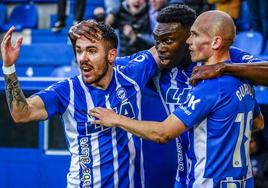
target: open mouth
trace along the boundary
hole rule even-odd
[[[138,4],[132,6],[136,9],[139,9],[140,7],[140,5]]]
[[[83,65],[81,66],[81,70],[86,73],[88,73],[93,70],[93,66],[86,64],[88,65]]]
[[[168,60],[171,59],[167,56],[159,55],[160,60]]]

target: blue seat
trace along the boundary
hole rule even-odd
[[[3,26],[6,21],[7,15],[7,9],[5,5],[1,4],[0,5],[0,27],[2,24]]]
[[[76,66],[61,66],[63,67],[59,67],[55,69],[54,69],[50,76],[53,77],[72,77],[76,76],[80,74],[80,71],[78,67]]]
[[[38,11],[36,6],[27,4],[28,5],[19,5],[14,8],[13,11],[12,11],[7,23],[0,27],[0,30],[3,31],[7,31],[10,27],[14,25],[16,27],[16,31],[21,31],[26,28],[37,28],[38,24]]]
[[[49,29],[32,29],[31,36],[31,42],[32,44],[41,43],[50,43],[54,44],[59,43],[63,43],[67,44],[68,42],[68,38],[67,31],[68,33],[67,28],[65,31],[64,29],[58,32],[53,32]]]
[[[29,77],[36,76],[50,76],[53,71],[57,68],[62,66],[71,65],[74,57],[73,52],[71,45],[64,44],[62,43],[58,44],[48,43],[43,43],[45,44],[40,44],[22,45],[20,51],[20,56],[18,60],[17,61],[16,66],[17,72],[19,76],[25,76]]]
[[[238,33],[233,44],[233,46],[243,49],[245,51],[257,56],[261,54],[263,42],[263,37],[261,33],[253,31],[245,31]]]
[[[235,23],[238,29],[238,30],[245,31],[249,30],[250,28],[250,15],[247,2],[245,1],[244,0],[241,4],[240,10],[240,14],[238,18]]]
[[[18,60],[17,65],[32,66],[52,66],[57,67],[67,65],[71,65],[74,55],[71,45],[69,45],[62,43],[57,44],[49,43],[44,43],[40,44],[39,43],[35,44],[27,45],[22,45],[20,51],[20,56]]]

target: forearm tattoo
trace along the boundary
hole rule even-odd
[[[28,106],[28,105],[25,97],[19,85],[18,79],[16,75],[16,73],[12,73],[14,74],[6,75],[5,74],[6,92],[6,97],[10,112],[14,111],[13,110],[13,105],[14,105],[18,108],[20,108],[23,112]]]

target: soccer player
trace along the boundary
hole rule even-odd
[[[253,187],[253,180],[249,156],[249,141],[252,129],[257,130],[262,129],[264,125],[263,118],[254,97],[254,92],[252,87],[246,80],[228,76],[224,76],[216,78],[202,81],[190,90],[186,101],[177,108],[167,119],[162,122],[144,121],[137,121],[116,114],[111,110],[100,108],[96,108],[90,111],[90,115],[98,118],[91,122],[111,127],[119,127],[143,138],[152,140],[161,143],[165,143],[169,140],[175,138],[184,132],[189,129],[190,146],[188,156],[190,160],[190,170],[187,185],[189,187],[227,187],[231,186],[242,187]],[[230,62],[229,48],[235,36],[235,27],[233,21],[230,16],[225,13],[218,11],[210,11],[202,14],[198,17],[191,28],[191,35],[187,41],[188,42],[192,61],[196,62],[200,61],[206,65],[216,64],[219,62]]]
[[[37,120],[45,120],[56,114],[60,114],[63,122],[68,146],[72,157],[69,172],[67,177],[68,187],[144,187],[142,144],[141,139],[121,129],[103,127],[103,126],[89,123],[92,119],[86,112],[95,107],[100,106],[112,109],[118,113],[136,119],[141,119],[141,91],[147,82],[157,71],[160,64],[155,61],[157,54],[153,54],[149,51],[145,51],[141,53],[125,66],[113,66],[114,61],[117,53],[117,37],[113,29],[109,26],[99,23],[96,25],[100,31],[100,37],[93,42],[82,36],[75,41],[75,52],[79,66],[81,71],[81,75],[56,83],[26,99],[20,87],[15,70],[15,64],[18,57],[20,48],[22,41],[22,36],[18,39],[16,45],[12,46],[11,42],[12,34],[16,28],[11,27],[5,35],[1,44],[1,49],[3,56],[3,72],[5,76],[7,102],[9,106],[10,112],[15,122],[27,122]]]

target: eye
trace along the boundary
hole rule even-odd
[[[82,52],[82,50],[80,49],[76,49],[76,54],[81,54]]]
[[[88,52],[89,54],[93,54],[97,53],[97,50],[95,49],[89,49]]]
[[[168,38],[166,39],[165,40],[166,45],[167,44],[170,44],[174,41],[172,39]]]

